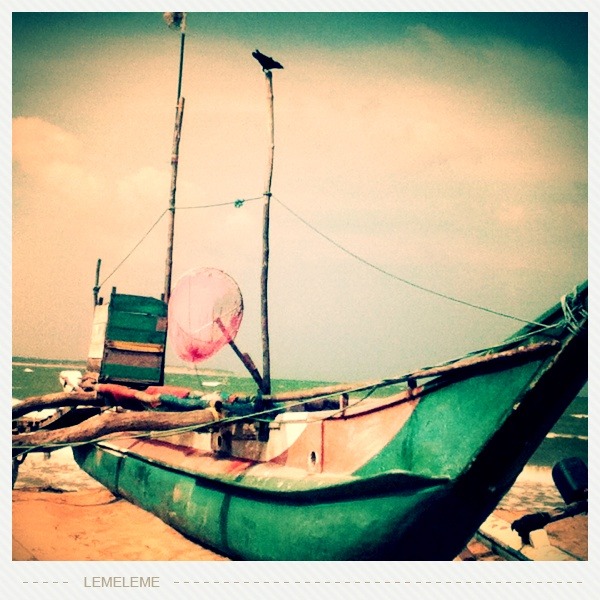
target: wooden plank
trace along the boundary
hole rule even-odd
[[[135,330],[153,332],[160,331],[164,333],[165,328],[164,318],[153,315],[132,312],[118,311],[110,311],[110,316],[108,328],[109,333],[112,329]]]
[[[158,368],[152,368],[138,367],[126,365],[103,363],[100,375],[100,381],[109,381],[148,385],[161,383],[162,369]]]
[[[110,304],[111,310],[120,311],[125,311],[141,313],[145,313],[158,316],[167,316],[167,304],[161,300],[151,297],[123,294],[113,294],[110,299]]]
[[[106,335],[106,340],[156,344],[164,344],[166,336],[164,331],[147,331],[115,327],[109,324]]]
[[[164,344],[142,343],[138,342],[114,340],[107,340],[105,346],[106,349],[111,351],[111,354],[121,353],[124,354],[128,353],[137,355],[144,354],[154,355],[163,353],[165,347]]]

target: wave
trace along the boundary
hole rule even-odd
[[[588,436],[572,434],[557,433],[553,432],[549,432],[546,437],[546,439],[554,439],[558,438],[565,439],[575,439],[584,441],[588,441]]]
[[[555,486],[552,477],[552,467],[548,466],[538,466],[526,465],[523,470],[518,476],[516,481],[519,482],[535,483],[541,485],[548,485]]]

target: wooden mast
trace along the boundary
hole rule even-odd
[[[263,69],[266,78],[269,122],[268,126],[269,134],[269,151],[264,195],[263,224],[263,250],[261,276],[261,319],[263,354],[263,371],[262,375],[263,385],[262,393],[271,394],[269,334],[268,327],[268,281],[269,259],[269,223],[272,179],[274,158],[274,100],[272,80],[272,72],[268,69]]]
[[[264,203],[263,218],[263,252],[261,274],[261,319],[263,354],[263,385],[261,389],[262,393],[268,395],[271,389],[269,336],[268,325],[268,281],[269,259],[269,221],[274,154],[274,99],[271,69],[283,69],[282,65],[271,57],[264,55],[257,49],[251,54],[260,64],[264,73],[267,86],[268,114],[269,147],[265,189],[263,196]]]
[[[177,174],[179,155],[179,146],[180,140],[184,106],[184,99],[181,95],[184,52],[186,20],[186,12],[182,13],[167,13],[164,15],[178,15],[178,18],[169,24],[179,28],[181,32],[180,53],[177,100],[173,141],[171,160],[171,181],[169,205],[169,221],[167,251],[165,274],[164,301],[168,303],[171,291],[175,216],[176,185],[177,181]]]

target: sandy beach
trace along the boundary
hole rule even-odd
[[[187,539],[156,517],[122,499],[117,499],[107,490],[102,487],[74,492],[13,491],[13,560],[66,561],[214,561],[227,559]]]
[[[12,559],[18,561],[222,561],[228,559],[186,538],[154,516],[123,499],[116,498],[105,488],[79,469],[73,460],[70,448],[52,453],[49,458],[42,454],[31,454],[20,467],[19,474],[12,496]],[[581,560],[587,560],[588,550],[587,514],[550,524],[545,528],[550,542]],[[473,539],[455,560],[504,560],[480,542]],[[493,514],[509,522],[526,513],[515,508],[515,501],[509,497]]]

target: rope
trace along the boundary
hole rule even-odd
[[[432,289],[398,276],[378,266],[346,248],[318,229],[285,204],[279,198],[272,196],[278,203],[306,226],[331,244],[351,257],[372,269],[406,285],[449,301],[498,316],[545,329],[553,327],[555,325],[548,325],[518,317],[477,304],[466,301]],[[264,199],[264,195],[262,196],[214,204],[178,207],[172,210],[188,210],[220,207],[232,205],[239,209],[246,202]],[[165,209],[153,225],[125,257],[102,282],[98,287],[98,290],[118,270],[148,236],[169,209]],[[573,327],[577,327],[577,320],[568,306],[565,296],[563,304],[563,310],[568,323]]]
[[[125,262],[133,253],[137,248],[148,236],[151,232],[157,225],[169,209],[165,209],[159,217],[151,227],[141,239],[137,243],[132,249],[104,280],[98,285],[98,292],[101,286],[111,277]]]
[[[237,199],[234,201],[206,205],[190,206],[177,207],[173,209],[169,208],[164,210],[156,221],[131,250],[119,263],[113,270],[99,285],[94,288],[95,291],[99,291],[100,289],[117,271],[131,256],[134,252],[148,236],[151,232],[158,224],[163,217],[169,210],[173,210],[177,211],[182,210],[190,210],[195,209],[220,207],[232,205],[238,208],[251,201],[260,200],[262,196],[244,199]]]
[[[262,199],[262,196],[258,197],[242,199],[237,199],[234,201],[219,203],[208,205],[189,206],[177,207],[176,210],[185,210],[192,209],[209,208],[220,207],[232,205],[237,208],[243,206],[244,203]]]
[[[450,301],[499,316],[521,322],[526,324],[533,325],[543,328],[547,328],[550,326],[540,323],[520,318],[457,298],[448,295],[420,285],[398,276],[370,262],[346,248],[316,228],[277,198],[274,199],[289,212],[313,231],[333,245],[350,256],[369,267],[393,279],[412,287]]]
[[[580,333],[584,328],[581,321],[587,319],[587,311],[579,304],[576,306],[573,305],[577,297],[577,288],[575,288],[569,293],[564,295],[561,299],[561,305],[567,327],[571,333],[576,334]],[[576,313],[579,313],[580,318],[579,319]]]

